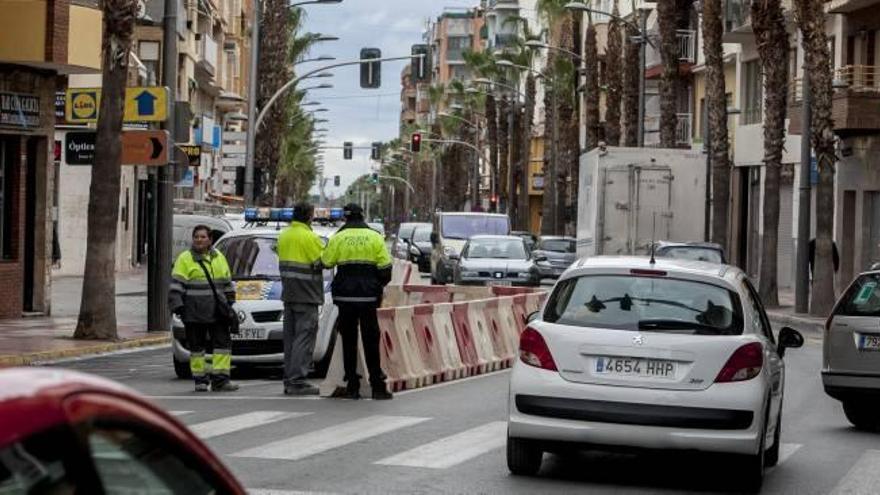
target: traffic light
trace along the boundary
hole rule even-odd
[[[335,175],[334,178],[334,185],[335,187],[339,187],[341,183],[341,178],[339,175]]]
[[[371,175],[370,180],[372,184],[378,184],[379,182],[379,174],[376,172],[372,172]]]
[[[430,67],[431,67],[429,55],[430,51],[427,45],[420,44],[418,45],[413,45],[412,48],[411,53],[415,58],[412,58],[411,63],[412,72],[411,77],[414,82],[424,82],[430,79]],[[421,55],[421,57],[415,57],[417,55]]]
[[[343,151],[344,159],[347,160],[352,160],[353,156],[353,143],[351,142],[344,142],[343,147]]]
[[[372,143],[371,154],[371,159],[375,161],[377,161],[381,159],[381,149],[382,143],[380,142],[374,142]]]
[[[411,152],[416,153],[420,152],[421,144],[421,133],[413,133],[411,139]]]
[[[381,85],[381,62],[375,61],[360,64],[360,84],[363,89],[378,89]],[[363,48],[360,53],[360,60],[375,59],[381,59],[381,51],[377,48]]]

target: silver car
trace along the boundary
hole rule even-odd
[[[546,261],[537,262],[538,269],[542,278],[550,278],[554,279],[559,278],[562,274],[570,265],[576,261],[576,239],[571,237],[555,236],[541,236],[533,252],[533,257],[546,258]]]
[[[880,270],[860,274],[837,302],[827,324],[823,347],[823,361],[822,376],[824,388],[827,394],[842,402],[847,419],[858,428],[871,431],[880,431]]]
[[[459,261],[454,268],[454,284],[483,284],[492,283],[500,285],[523,285],[536,286],[540,284],[540,277],[536,263],[538,259],[531,256],[526,247],[525,241],[521,237],[515,236],[502,236],[481,235],[471,237],[463,249]]]

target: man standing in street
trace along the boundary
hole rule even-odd
[[[346,388],[342,398],[360,399],[360,377],[357,373],[358,339],[358,325],[360,325],[361,337],[374,401],[391,399],[392,395],[387,389],[380,363],[379,343],[380,333],[377,316],[377,310],[381,302],[384,287],[390,282],[392,262],[383,237],[365,223],[362,208],[354,203],[344,206],[345,225],[331,238],[322,258],[324,267],[338,267],[332,285],[333,299],[339,309],[338,326],[342,338]]]
[[[282,298],[284,305],[283,338],[284,358],[284,394],[289,395],[318,395],[318,388],[306,382],[313,355],[319,323],[318,306],[324,303],[322,254],[323,244],[319,236],[312,231],[310,224],[314,209],[312,205],[307,203],[299,203],[294,208],[293,222],[279,235],[277,247],[280,272],[283,287]]]

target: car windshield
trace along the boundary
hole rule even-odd
[[[574,240],[554,239],[545,239],[540,241],[538,249],[545,251],[564,253],[575,253],[576,244]]]
[[[412,238],[413,242],[430,242],[430,235],[432,231],[429,229],[418,229],[413,232]]]
[[[528,258],[523,241],[511,239],[475,239],[470,241],[466,256],[469,259],[515,259],[520,260]]]
[[[569,279],[559,283],[547,304],[543,320],[564,325],[622,330],[688,333],[707,335],[739,335],[743,332],[742,311],[738,296],[730,290],[706,283],[673,278],[617,275],[592,275]]]
[[[670,246],[658,250],[656,254],[659,257],[696,261],[702,261],[714,263],[723,263],[722,255],[718,250],[706,247],[684,246]]]
[[[858,277],[849,288],[842,298],[841,302],[834,314],[845,316],[853,316],[876,317],[880,316],[880,275],[876,274],[871,274]]]
[[[224,239],[215,247],[226,256],[234,280],[263,279],[275,280],[280,278],[276,245],[277,239],[273,237],[241,236]]]
[[[507,217],[501,216],[477,215],[444,215],[441,222],[442,230],[442,237],[449,239],[458,239],[465,240],[475,235],[506,235],[509,231],[509,222]]]

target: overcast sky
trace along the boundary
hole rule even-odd
[[[440,14],[444,7],[471,7],[478,4],[480,0],[345,0],[340,4],[304,6],[307,11],[305,30],[340,37],[339,41],[320,43],[312,49],[311,56],[332,55],[340,62],[359,58],[360,49],[366,47],[381,49],[383,57],[405,56],[410,54],[411,45],[420,43],[426,22]],[[336,69],[334,78],[316,79],[315,84],[326,81],[334,84],[335,88],[311,91],[307,99],[321,102],[330,111],[318,115],[330,121],[319,126],[329,129],[327,146],[341,146],[344,141],[351,141],[357,146],[367,146],[374,141],[387,141],[398,136],[400,108],[400,75],[406,61],[384,63],[382,67],[382,87],[375,90],[360,89],[358,66]],[[342,160],[342,150],[326,150],[325,155],[325,175],[342,175],[342,186],[336,189],[330,182],[326,191],[329,196],[340,196],[354,179],[370,171],[372,163],[369,159],[369,150],[356,150],[352,161]],[[296,71],[302,73],[308,68],[315,68],[317,64],[303,64]]]

